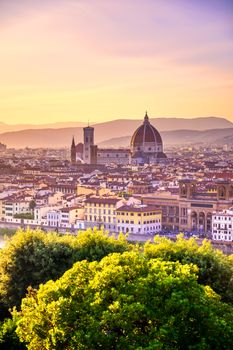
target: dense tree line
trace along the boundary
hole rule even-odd
[[[55,233],[46,233],[42,231],[24,230],[19,230],[7,243],[5,248],[0,251],[0,300],[8,310],[14,306],[20,306],[21,300],[25,295],[28,286],[38,288],[40,284],[52,279],[58,278],[77,261],[85,259],[89,261],[100,260],[105,256],[113,252],[123,252],[131,248],[122,234],[119,239],[109,238],[107,234],[99,230],[88,230],[79,234],[78,237],[67,235],[59,235]]]
[[[28,230],[17,232],[0,252],[0,300],[1,312],[0,349],[86,349],[148,349],[233,349],[233,259],[212,248],[208,242],[204,242],[202,246],[198,246],[195,239],[185,240],[180,235],[175,243],[165,238],[156,237],[154,244],[148,242],[141,246],[128,243],[122,234],[117,240],[98,229],[86,231],[75,236]]]

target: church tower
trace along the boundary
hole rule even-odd
[[[71,163],[72,165],[76,164],[76,148],[74,138],[74,136],[72,140],[71,151]]]
[[[83,159],[86,164],[94,164],[96,163],[95,158],[96,148],[94,145],[94,128],[89,126],[83,128],[84,134],[84,146],[83,155]]]

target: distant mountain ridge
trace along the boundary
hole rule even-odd
[[[217,141],[220,143],[227,139],[230,143],[233,136],[233,123],[223,118],[211,117],[188,119],[176,118],[150,118],[150,122],[156,127],[163,137],[164,145],[181,144],[187,144],[204,142],[213,142]],[[0,123],[0,142],[5,143],[9,147],[21,148],[26,147],[70,147],[72,136],[74,136],[76,143],[83,142],[83,127],[55,128],[30,129],[11,132],[3,132]],[[143,120],[137,120],[122,119],[101,123],[95,124],[95,143],[103,147],[110,147],[129,146],[129,141],[131,136],[138,126],[142,124]]]
[[[75,122],[61,122],[42,124],[17,124],[13,125],[0,122],[0,133],[2,133],[14,131],[18,131],[32,129],[42,129],[51,128],[55,129],[69,127],[83,127],[87,125],[87,123],[81,122],[77,122],[73,121]]]
[[[155,126],[161,131],[168,130],[188,129],[201,130],[210,129],[210,124],[212,128],[222,128],[233,127],[233,123],[225,118],[221,117],[205,117],[189,118],[169,117],[163,118],[159,117],[155,118],[150,116],[151,123]],[[56,129],[60,128],[83,127],[87,125],[87,122],[79,121],[69,121],[67,122],[60,122],[41,124],[19,124],[13,125],[1,122],[0,123],[0,134],[5,132],[18,131],[32,129],[45,129],[52,128]],[[141,123],[143,119],[135,119],[119,118],[114,120],[103,122],[93,124],[101,126],[111,124],[118,125],[122,124],[127,125],[127,124],[131,127]]]
[[[165,146],[179,145],[208,144],[233,144],[233,128],[228,128],[226,129],[214,129],[202,131],[196,130],[185,130],[165,131],[161,132],[162,139]],[[103,142],[99,143],[99,148],[107,148],[128,147],[130,144],[131,136],[124,136],[122,137],[109,139]]]

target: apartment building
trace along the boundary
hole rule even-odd
[[[112,197],[90,197],[84,201],[84,210],[85,228],[92,227],[103,227],[111,232],[115,232],[117,228],[116,225],[116,209],[123,204],[124,200],[120,198]]]
[[[217,212],[213,213],[212,218],[212,239],[214,240],[229,241],[233,241],[233,207],[228,210],[220,211],[222,212]]]
[[[117,232],[127,233],[134,234],[153,234],[157,233],[161,231],[162,211],[157,209],[153,206],[149,205],[123,205],[116,210]]]

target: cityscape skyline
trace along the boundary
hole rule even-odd
[[[233,7],[230,1],[189,1],[136,1],[81,1],[65,0],[54,1],[2,0],[0,6],[1,41],[0,92],[1,97],[0,110],[0,121],[12,124],[24,123],[41,124],[49,122],[58,122],[84,119],[92,122],[100,122],[118,118],[140,119],[145,109],[149,109],[150,115],[161,117],[182,117],[221,116],[233,121],[232,109],[233,73],[232,66],[233,40],[232,14]]]

